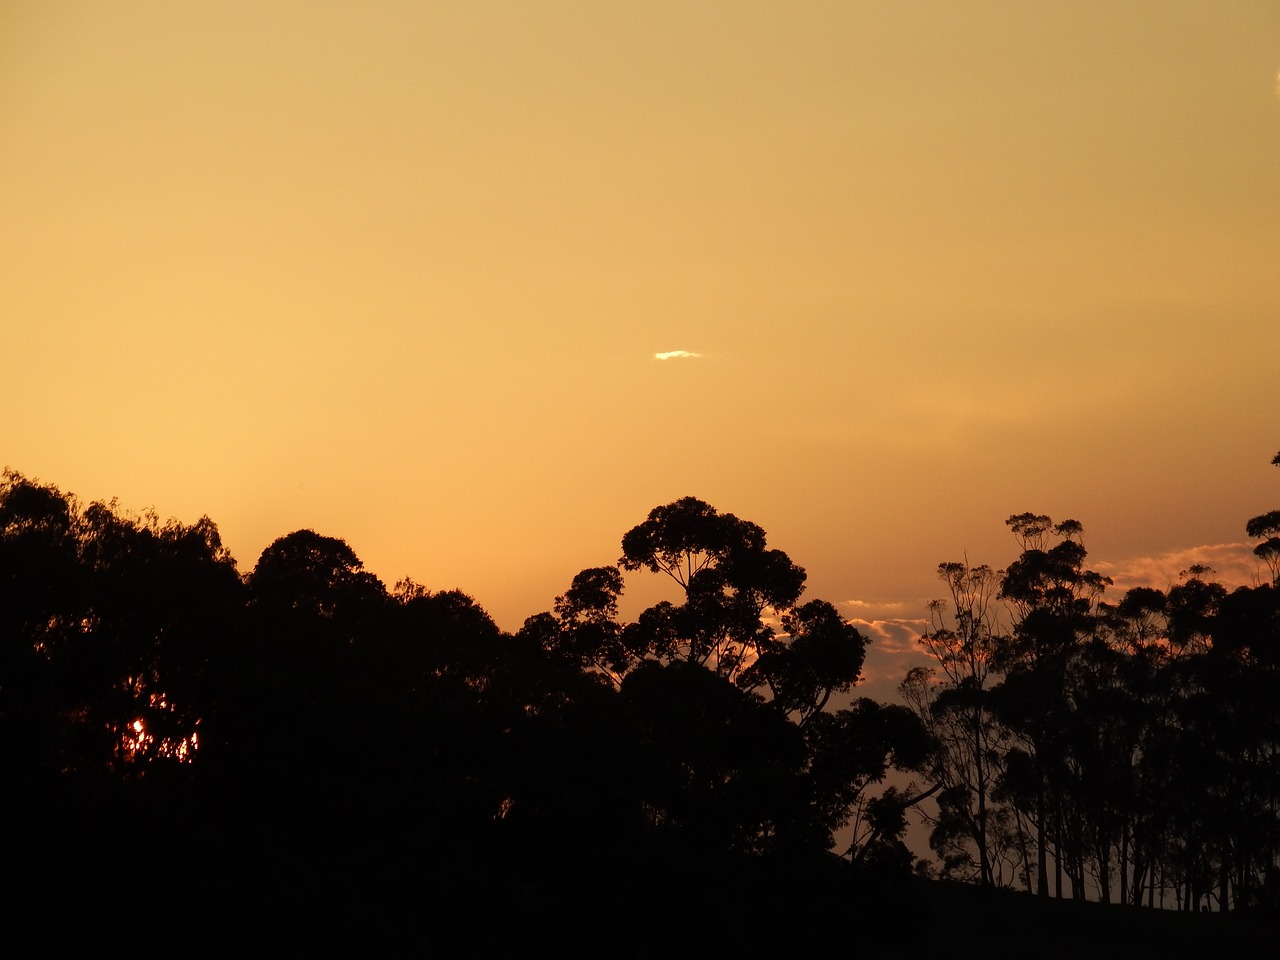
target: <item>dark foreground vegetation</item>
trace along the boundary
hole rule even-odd
[[[1024,553],[1006,572],[944,564],[951,600],[923,641],[940,666],[905,679],[906,706],[853,697],[867,640],[826,601],[801,599],[806,574],[751,524],[690,497],[658,508],[623,537],[619,565],[583,570],[548,610],[505,635],[471,597],[403,581],[389,591],[341,540],[302,530],[276,540],[242,576],[207,517],[188,525],[75,498],[9,471],[0,482],[0,734],[3,744],[3,851],[16,887],[6,902],[11,931],[36,929],[48,944],[96,941],[165,948],[176,955],[319,947],[475,956],[553,945],[567,955],[651,956],[729,950],[751,954],[855,944],[868,953],[915,955],[964,938],[950,912],[963,895],[912,877],[932,871],[996,887],[1197,909],[1275,911],[1277,889],[1280,612],[1274,583],[1228,593],[1197,568],[1167,593],[1132,591],[1113,608],[1101,600],[1106,582],[1085,569],[1078,524],[1028,514],[1010,519]],[[625,570],[669,576],[679,595],[622,624],[617,614]],[[917,863],[902,841],[909,814],[930,800],[940,869]],[[1280,556],[1280,513],[1249,522],[1265,560]],[[883,786],[893,767],[915,776],[906,789]],[[1008,631],[994,614],[999,599],[1014,612]]]

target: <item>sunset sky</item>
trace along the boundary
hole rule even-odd
[[[1017,552],[1003,519],[1026,510],[1081,520],[1093,566],[1118,578],[1150,575],[1159,587],[1198,556],[1247,583],[1245,519],[1280,506],[1280,390],[1280,5],[1271,0],[696,2],[8,2],[0,11],[0,463],[74,493],[189,521],[210,514],[244,571],[274,538],[303,526],[346,539],[375,574],[469,592],[508,630],[549,605],[579,569],[617,560],[621,535],[655,506],[689,494],[758,524],[810,574],[808,596],[830,599],[891,645],[939,588],[933,571],[945,559],[1004,566]]]

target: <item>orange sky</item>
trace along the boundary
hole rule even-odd
[[[470,592],[509,630],[551,602],[578,569],[616,560],[621,535],[656,505],[690,494],[758,523],[810,574],[810,591],[861,617],[921,616],[942,559],[1006,564],[1015,552],[1002,520],[1026,509],[1082,521],[1091,555],[1117,572],[1136,559],[1242,540],[1245,519],[1280,505],[1280,407],[1273,370],[1280,347],[1280,6],[1273,2],[670,2],[164,2],[0,2],[0,463],[79,494],[191,520],[208,512],[245,570],[273,538],[303,526],[346,539],[377,575]]]

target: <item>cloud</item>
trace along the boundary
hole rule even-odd
[[[858,694],[889,700],[897,700],[896,687],[911,667],[919,665],[928,659],[917,643],[920,633],[930,625],[926,618],[909,615],[928,609],[925,601],[908,601],[848,599],[836,604],[846,619],[868,638],[867,655]]]
[[[888,656],[898,656],[915,653],[917,649],[916,642],[924,629],[928,626],[928,622],[921,619],[867,620],[853,619],[849,621],[860,630],[875,645],[877,650]]]
[[[699,353],[681,350],[675,350],[677,351],[659,352],[654,354],[654,359],[659,360],[682,359],[689,359],[701,357]]]
[[[847,618],[869,640],[861,681],[857,689],[857,696],[868,696],[885,702],[898,700],[897,686],[912,667],[933,663],[917,643],[920,633],[928,627],[928,621],[922,618],[863,616],[855,616]],[[865,609],[873,607],[880,611],[908,606],[900,603],[869,603],[856,601],[845,601],[846,606]]]
[[[1236,542],[1232,543],[1202,545],[1152,556],[1143,556],[1116,562],[1101,562],[1089,565],[1096,571],[1112,578],[1115,585],[1107,589],[1107,596],[1114,601],[1122,597],[1127,590],[1140,586],[1147,586],[1165,590],[1179,581],[1181,573],[1200,563],[1214,571],[1205,578],[1218,581],[1229,589],[1240,586],[1252,586],[1270,579],[1263,571],[1250,543]]]
[[[926,615],[929,609],[928,601],[923,599],[907,601],[899,601],[879,599],[870,601],[858,599],[838,601],[837,607],[845,618],[857,624],[888,623],[914,623],[918,617]]]

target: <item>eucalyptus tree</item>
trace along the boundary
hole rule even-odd
[[[1075,772],[1062,761],[1066,754],[1065,732],[1069,729],[1071,705],[1066,693],[1070,681],[1069,666],[1085,639],[1093,635],[1098,627],[1098,603],[1110,580],[1085,568],[1086,551],[1081,540],[1083,526],[1073,519],[1056,523],[1047,515],[1025,513],[1011,516],[1006,522],[1023,551],[1002,576],[999,597],[1009,602],[1014,612],[1013,630],[994,658],[1005,674],[998,697],[1003,718],[1020,737],[1034,766],[1036,777],[1031,811],[1036,826],[1037,892],[1048,895],[1048,842],[1055,845],[1055,894],[1061,896],[1061,874],[1064,868],[1073,874],[1075,896],[1082,896],[1080,870],[1082,837],[1079,814],[1069,790]]]
[[[1262,540],[1254,547],[1254,552],[1267,565],[1274,584],[1280,586],[1280,510],[1273,510],[1253,518],[1246,523],[1246,532],[1249,537]],[[1274,465],[1280,466],[1280,452],[1270,461]]]
[[[59,732],[66,707],[58,681],[59,663],[76,644],[88,611],[86,587],[78,554],[78,503],[60,491],[7,470],[0,477],[0,735],[7,746],[4,761],[9,773],[7,780],[18,791],[34,789],[43,776],[60,766],[51,759],[60,748]]]
[[[615,565],[585,569],[576,574],[565,593],[555,598],[552,613],[542,613],[528,619],[521,632],[555,657],[601,677],[615,688],[620,687],[624,676],[638,664],[640,657],[624,643],[623,625],[618,620],[618,603],[624,588],[623,575]]]
[[[173,519],[162,524],[153,512],[130,517],[113,503],[94,503],[84,510],[80,526],[80,553],[89,589],[88,628],[79,660],[86,669],[79,673],[100,692],[94,698],[108,710],[98,726],[115,738],[115,753],[120,762],[193,760],[200,745],[200,731],[213,717],[217,678],[210,666],[242,629],[243,588],[229,552],[222,546],[217,528],[206,516],[190,526]]]
[[[1121,754],[1111,773],[1112,801],[1118,818],[1119,846],[1115,856],[1120,901],[1140,905],[1145,888],[1153,897],[1157,874],[1168,847],[1171,793],[1169,777],[1170,746],[1175,736],[1174,712],[1177,693],[1173,679],[1168,598],[1163,591],[1148,587],[1132,587],[1117,604],[1100,603],[1106,645],[1112,654],[1105,664],[1094,663],[1103,675],[1116,683],[1097,704],[1105,710],[1095,723],[1107,727],[1112,747]]]
[[[817,600],[799,603],[806,575],[782,550],[768,549],[764,531],[755,524],[724,513],[692,496],[652,509],[646,520],[623,535],[620,565],[585,569],[576,575],[567,591],[555,599],[553,611],[529,617],[521,631],[552,654],[598,674],[617,689],[628,674],[647,661],[691,663],[710,670],[743,689],[764,694],[772,705],[802,725],[826,707],[833,695],[847,693],[860,677],[867,639],[828,602]],[[622,570],[661,572],[681,587],[684,602],[661,601],[641,612],[633,624],[618,621],[618,604],[624,585]]]
[[[280,537],[266,547],[245,579],[244,628],[218,659],[219,703],[208,733],[216,742],[216,775],[221,789],[234,792],[256,783],[286,804],[323,816],[321,807],[331,811],[351,802],[360,780],[342,772],[372,753],[380,712],[372,698],[374,638],[388,629],[393,603],[385,587],[344,540],[305,529]]]
[[[707,765],[706,754],[728,728],[745,750],[758,752],[755,765],[719,771],[726,786],[712,792],[729,797],[735,782],[756,782],[763,797],[804,796],[804,818],[792,811],[790,820],[810,826],[783,831],[792,843],[809,829],[826,838],[861,814],[869,814],[872,795],[894,757],[911,757],[916,720],[861,700],[832,713],[837,698],[850,692],[861,675],[867,640],[832,604],[821,600],[800,601],[806,574],[783,551],[769,548],[762,528],[690,496],[650,510],[647,518],[624,534],[619,565],[581,570],[550,611],[527,619],[519,635],[561,662],[576,666],[620,693],[629,710],[658,711],[660,689],[667,698],[705,700],[661,707],[660,715],[634,718],[632,747],[648,766],[677,765],[652,775],[676,783]],[[680,588],[680,602],[661,601],[642,611],[632,623],[621,623],[618,604],[624,586],[623,571],[661,573]],[[735,801],[725,809],[736,809],[745,819],[734,843],[743,850],[746,836],[773,837],[781,821]],[[878,850],[896,849],[894,800],[875,808],[876,825],[861,836]],[[689,820],[676,794],[651,794],[645,802],[655,823]],[[671,719],[680,718],[680,747],[671,745]],[[655,755],[645,746],[660,735],[670,745]],[[707,779],[687,780],[689,790],[712,790]],[[802,759],[798,765],[790,752],[798,743]]]
[[[114,502],[94,502],[83,507],[73,496],[7,471],[0,489],[0,724],[18,724],[25,732],[8,738],[17,753],[44,769],[81,776],[157,774],[159,760],[172,764],[194,759],[199,743],[197,727],[210,715],[209,661],[235,632],[241,595],[239,577],[212,521],[205,517],[190,525],[173,520],[164,523],[152,512],[129,515]]]
[[[1008,733],[991,709],[989,686],[997,676],[993,662],[1003,638],[998,613],[997,596],[1002,574],[988,567],[954,562],[940,564],[937,575],[947,587],[951,611],[948,617],[947,600],[933,600],[930,605],[931,623],[918,640],[938,666],[911,670],[899,690],[933,738],[930,774],[939,788],[940,824],[933,834],[951,871],[968,861],[968,849],[977,853],[977,880],[988,887],[997,884],[995,863],[1007,852],[1007,829],[993,830],[992,794],[1008,744]]]
[[[1179,730],[1183,746],[1173,770],[1183,785],[1185,802],[1178,807],[1180,844],[1176,863],[1180,883],[1179,902],[1192,909],[1204,899],[1214,898],[1220,909],[1275,904],[1280,854],[1280,777],[1276,774],[1280,753],[1280,727],[1274,707],[1280,695],[1280,592],[1272,583],[1230,591],[1196,588],[1194,596],[1211,598],[1210,610],[1186,604],[1184,611],[1192,624],[1181,632],[1194,636],[1197,642],[1183,646],[1178,660]]]
[[[767,650],[775,649],[776,632],[761,620],[766,611],[785,612],[795,605],[804,587],[805,572],[780,550],[767,548],[765,533],[758,525],[718,511],[696,498],[688,497],[652,509],[646,520],[623,535],[620,565],[626,571],[648,570],[668,576],[684,591],[684,604],[663,602],[649,609],[639,622],[640,634],[649,650],[665,658],[689,660],[733,680]]]
[[[809,753],[808,773],[813,785],[814,804],[828,833],[849,829],[849,843],[845,854],[852,862],[910,865],[912,860],[902,842],[906,811],[939,791],[939,783],[918,791],[912,783],[904,789],[877,790],[892,767],[902,771],[927,771],[934,744],[925,726],[905,705],[881,704],[868,698],[858,698],[848,708],[815,714],[804,731]]]

